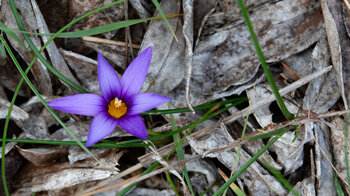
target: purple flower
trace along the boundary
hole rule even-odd
[[[152,56],[152,47],[148,47],[135,58],[128,67],[120,80],[114,69],[109,64],[99,52],[98,57],[98,76],[99,84],[102,95],[92,94],[79,94],[65,97],[54,100],[48,103],[49,106],[55,109],[69,113],[81,115],[94,116],[90,126],[86,146],[89,147],[111,134],[118,124],[124,130],[133,135],[141,139],[146,139],[148,135],[145,125],[139,114],[154,108],[171,100],[171,98],[151,93],[139,93],[146,77]]]

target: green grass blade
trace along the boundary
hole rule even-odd
[[[257,135],[247,137],[243,138],[248,141],[256,140],[259,139],[263,139],[278,135],[279,134],[283,132],[283,129],[280,129],[276,130],[269,132]]]
[[[171,177],[168,171],[165,172],[166,176],[166,177],[170,185],[174,192],[175,192],[176,196],[180,196],[179,192],[178,192],[176,187],[172,179],[171,178]]]
[[[218,185],[219,183],[219,181],[215,181],[214,183],[210,185],[207,189],[202,192],[199,196],[203,196],[208,193],[208,192],[214,188],[214,186]]]
[[[99,34],[126,27],[141,23],[147,21],[152,20],[159,19],[163,18],[160,16],[156,16],[154,17],[142,19],[133,19],[125,21],[121,21],[101,26],[85,30],[76,31],[72,32],[62,32],[56,37],[61,38],[79,38],[85,36],[90,36]],[[22,30],[18,30],[10,29],[5,26],[0,26],[0,30],[1,30],[7,33],[19,32],[19,33],[31,35],[47,36],[51,36],[55,34],[49,33],[40,33],[30,32]],[[169,18],[180,16],[179,14],[169,14],[165,16]],[[76,20],[82,18],[80,17],[68,24],[69,25],[70,25],[74,24]],[[91,12],[87,14],[91,15]],[[86,17],[85,14],[84,17]]]
[[[177,42],[178,40],[176,36],[175,33],[172,28],[168,20],[161,7],[158,1],[156,0],[152,0],[153,4],[154,4],[161,15],[168,26],[169,29],[174,37]]]
[[[255,33],[252,25],[250,21],[249,16],[244,4],[243,0],[238,0],[245,22],[248,28],[254,45],[258,56],[265,74],[273,92],[276,98],[276,100],[279,106],[285,117],[289,120],[295,119],[294,118],[294,117],[289,111],[285,105],[283,100],[281,96],[278,91],[277,87],[275,83],[272,75],[265,60],[265,58],[259,45],[259,43],[257,37]]]
[[[348,150],[349,140],[348,141],[349,136],[349,116],[350,115],[346,114],[344,122],[344,153],[345,154],[344,159],[346,170],[347,183],[350,184],[350,175],[349,160],[349,156],[345,156],[348,155],[349,148]]]
[[[244,126],[242,131],[241,138],[244,138],[246,130],[249,117],[250,113],[250,111],[252,103],[250,101],[246,117],[244,122]],[[234,164],[231,171],[231,178],[234,173],[236,169],[236,165],[238,164],[239,160],[240,153],[241,149],[241,145],[239,145],[237,151]],[[234,192],[239,195],[242,195],[242,192],[244,196],[245,195],[239,188],[238,190]],[[226,189],[223,194],[225,196],[228,189]]]
[[[212,108],[213,107],[219,105],[217,106],[222,106],[242,101],[246,101],[249,100],[245,97],[237,97],[239,98],[235,98],[217,102],[218,101],[212,101],[209,103],[202,104],[192,108],[196,111],[198,111]],[[186,108],[180,108],[176,109],[160,110],[152,110],[142,113],[142,115],[155,115],[168,114],[181,113],[188,112],[192,112],[190,109]]]
[[[4,31],[7,35],[11,37],[16,41],[24,48],[26,48],[24,44],[18,36],[14,33],[10,31],[5,31],[8,29],[5,24],[4,25],[1,21],[0,24],[0,28],[1,30],[5,29]]]
[[[125,21],[121,21],[109,24],[102,26],[80,31],[70,32],[61,33],[58,37],[61,38],[79,38],[79,37],[95,35],[107,32],[118,29],[133,25],[147,21],[155,19],[160,19],[161,17],[157,16],[159,17],[154,17],[142,19],[134,19]],[[170,17],[179,16],[177,15],[170,15]]]
[[[222,194],[224,190],[228,188],[230,184],[236,180],[245,170],[261,156],[271,145],[281,137],[284,133],[288,131],[288,129],[287,128],[283,128],[283,131],[279,135],[275,137],[267,144],[252,157],[247,163],[243,165],[241,169],[240,169],[224,184],[214,195],[214,196],[218,196]]]
[[[337,193],[338,196],[343,196],[345,195],[343,191],[342,187],[339,180],[337,176],[336,170],[333,169],[332,171],[333,173],[333,178],[334,180]],[[334,148],[329,149],[331,150],[332,162],[333,166],[335,163],[334,163],[335,161],[335,155],[333,149]]]
[[[2,146],[2,158],[1,163],[2,175],[4,190],[6,195],[9,195],[8,191],[7,186],[5,171],[5,148],[7,136],[8,127],[10,119],[10,117],[15,101],[20,89],[20,88],[24,81],[22,77],[16,89],[12,99],[11,102],[5,122],[3,133]],[[30,65],[26,70],[25,73],[27,75],[31,67]],[[35,61],[33,58],[33,62]]]
[[[293,187],[283,176],[283,175],[270,165],[269,163],[265,162],[264,164],[267,170],[276,177],[276,178],[287,190],[295,196],[300,196],[300,194],[296,191],[295,191]]]
[[[192,124],[189,131],[188,131],[182,139],[177,142],[175,142],[175,146],[173,148],[167,156],[166,159],[168,159],[175,151],[179,145],[183,144],[182,143],[186,138],[186,137],[192,133],[197,125],[206,120],[209,119],[208,116],[217,109],[217,106],[215,106],[212,108],[206,113],[197,121]],[[228,109],[234,106],[227,106],[227,107],[222,109],[223,112],[226,109]]]
[[[1,57],[5,58],[6,56],[6,52],[2,44],[0,44],[0,53]]]
[[[46,140],[26,139],[8,139],[8,138],[4,141],[8,142],[25,143],[34,144],[53,145],[62,145],[75,146],[79,145],[77,142],[73,141],[66,141],[50,140]],[[113,142],[115,143],[98,143],[93,145],[92,147],[107,148],[121,148],[140,147],[144,147],[149,146],[152,144],[136,143],[124,144],[120,144]],[[0,139],[0,142],[3,142],[4,140],[5,139]],[[84,144],[87,142],[81,142]]]
[[[190,191],[192,196],[196,195],[195,194],[192,186],[191,183],[186,166],[186,163],[183,168],[183,175],[184,173],[185,180]],[[178,160],[181,161],[183,161],[185,158],[184,153],[184,149],[183,151],[182,145],[179,145],[174,147],[176,150],[178,156]],[[172,130],[176,130],[177,128],[176,121],[173,114],[170,114],[170,117]],[[174,142],[181,144],[182,142],[180,143],[180,137],[179,133],[173,135]],[[171,108],[170,103],[168,103],[169,110]]]
[[[335,183],[336,191],[338,196],[343,196],[345,195],[343,191],[340,183],[337,177],[336,178],[336,174],[333,170],[333,178]]]

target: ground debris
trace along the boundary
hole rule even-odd
[[[88,148],[98,161],[79,146],[70,144],[75,140],[56,120],[24,83],[20,89],[10,117],[7,138],[13,140],[5,145],[5,165],[11,195],[116,195],[132,182],[139,184],[125,195],[149,195],[153,196],[190,195],[190,188],[183,170],[185,165],[196,196],[208,190],[207,195],[214,195],[228,178],[237,172],[273,138],[272,134],[283,128],[288,128],[287,132],[272,145],[235,180],[233,189],[239,189],[247,195],[292,195],[268,167],[267,163],[282,175],[300,195],[336,195],[336,179],[346,193],[348,186],[344,157],[350,157],[344,152],[345,140],[344,127],[348,110],[350,75],[349,67],[350,39],[350,8],[346,1],[321,0],[244,0],[250,18],[264,55],[280,93],[289,111],[298,118],[287,120],[282,114],[262,68],[240,9],[237,0],[158,0],[173,30],[173,34],[152,1],[140,0],[128,0],[93,14],[70,26],[65,32],[88,30],[118,22],[156,16],[160,18],[107,32],[75,38],[56,38],[41,54],[46,61],[36,60],[27,75],[46,102],[78,93],[63,80],[59,79],[47,67],[48,63],[71,81],[91,93],[100,94],[100,86],[97,76],[97,54],[102,54],[111,65],[120,78],[136,55],[146,48],[152,46],[152,58],[148,73],[141,91],[172,97],[170,105],[164,104],[157,109],[180,108],[244,97],[249,100],[198,124],[194,124],[177,133],[182,139],[189,129],[193,130],[181,144],[183,156],[176,151],[173,136],[159,139],[163,135],[194,122],[223,109],[229,104],[192,112],[174,113],[175,128],[170,115],[141,115],[146,125],[149,136],[158,138],[154,142],[137,140],[119,127],[97,144],[106,146]],[[65,0],[55,3],[43,0],[14,0],[25,30],[34,33],[54,33],[68,23],[95,9],[118,1],[114,0]],[[13,35],[2,27],[19,30],[9,2],[0,0],[1,33],[22,68],[26,69],[36,55],[30,48],[22,33],[15,30]],[[21,77],[8,52],[0,58],[0,126],[4,125],[12,99]],[[86,142],[92,117],[65,113],[54,110],[58,117],[79,141]],[[50,35],[28,34],[37,51],[50,39]],[[156,161],[162,163],[147,175],[140,175]],[[176,190],[172,189],[168,181],[169,177],[173,180]],[[234,190],[228,189],[227,195],[235,195]],[[122,148],[109,148],[116,144]],[[175,152],[172,156],[166,157],[171,152]],[[0,196],[3,190],[0,185]]]

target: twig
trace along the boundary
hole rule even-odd
[[[132,44],[132,39],[130,31],[130,27],[128,26],[126,26],[125,29],[125,35],[126,37],[125,42],[127,43],[128,47],[127,48],[126,46],[126,51],[127,57],[126,55],[126,60],[127,62],[128,52],[128,48],[129,47],[132,59],[134,59]],[[124,2],[125,8],[125,14],[124,12],[125,16],[125,19],[127,22],[128,18],[128,0],[127,0]]]
[[[168,168],[162,168],[157,170],[156,170],[148,174],[141,176],[136,179],[134,179],[130,181],[122,186],[120,188],[117,192],[117,194],[127,187],[135,183],[137,183],[144,180],[156,175],[160,174],[168,170]]]
[[[300,78],[294,71],[290,69],[291,68],[286,65],[287,64],[282,63],[283,67],[296,79],[294,80],[299,80]]]
[[[339,172],[338,170],[337,172],[337,170],[332,163],[325,153],[321,146],[320,145],[320,150],[323,155],[327,160],[327,161],[331,166],[336,173],[337,175],[346,186],[346,188],[344,189],[349,190],[349,185],[344,178],[343,179]],[[316,142],[317,144],[317,141]]]
[[[185,97],[187,105],[194,115],[195,112],[190,102],[190,96],[189,98],[190,90],[190,81],[192,73],[192,67],[193,47],[193,0],[183,0],[182,3],[183,4],[184,16],[183,33],[185,41],[186,46],[185,59],[185,79],[186,83],[185,88]]]
[[[85,41],[100,43],[103,43],[108,44],[120,46],[124,46],[128,45],[124,42],[117,41],[111,40],[100,38],[88,36],[85,36],[81,38]],[[134,44],[132,44],[132,47],[138,49],[140,48],[140,45]]]
[[[225,181],[226,183],[229,179],[223,171],[219,168],[218,167],[218,172]],[[233,182],[231,185],[230,183],[230,187],[235,193],[238,189],[240,192],[244,192]]]
[[[349,10],[350,10],[350,5],[348,1],[349,0],[344,0],[344,2]]]
[[[113,185],[109,186],[99,189],[86,193],[80,194],[77,195],[81,196],[88,196],[99,193],[115,188],[122,186],[130,182],[131,181],[133,181],[139,177],[141,176],[139,175],[132,177],[128,179]]]

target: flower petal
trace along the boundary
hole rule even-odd
[[[102,111],[105,111],[106,103],[106,102],[102,96],[94,94],[76,94],[78,95],[74,95],[61,98],[52,101],[47,103],[49,106],[57,110],[63,111],[69,113],[81,115],[94,116]]]
[[[99,82],[100,90],[103,96],[106,100],[108,102],[114,98],[120,96],[121,86],[121,84],[118,76],[114,69],[112,67],[100,53],[98,53],[98,78]]]
[[[140,91],[146,77],[151,60],[152,54],[152,47],[149,47],[143,51],[133,60],[124,73],[121,79],[122,90],[121,94],[121,98],[125,100],[126,100],[131,96],[135,95]]]
[[[129,105],[127,113],[128,115],[132,115],[139,114],[143,112],[147,111],[154,108],[171,100],[171,98],[155,94],[149,93],[140,93],[130,98],[128,102]]]
[[[130,116],[126,116],[122,118],[119,119],[118,124],[122,129],[131,134],[141,139],[146,139],[148,136],[148,134],[144,123],[142,118],[138,115],[134,115]]]
[[[101,112],[94,117],[91,123],[90,127],[86,144],[86,147],[89,147],[95,144],[107,136],[110,135],[117,125],[118,124],[118,120],[110,117],[106,112]]]

